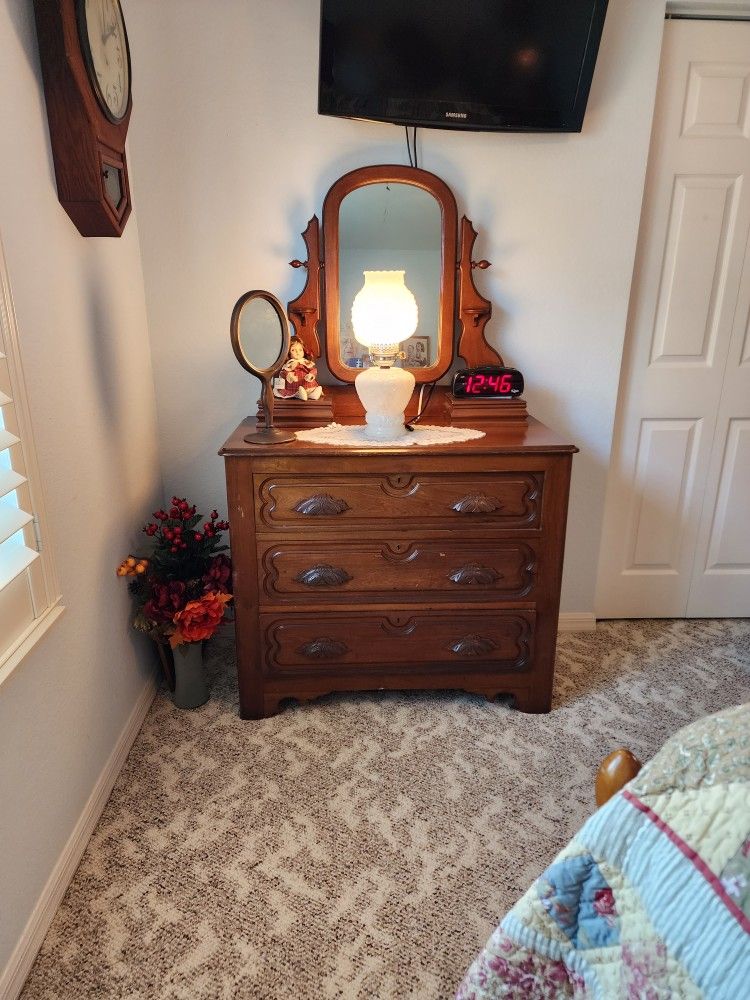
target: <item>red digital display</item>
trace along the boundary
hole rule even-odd
[[[523,377],[519,371],[515,369],[489,365],[481,367],[461,370],[455,373],[452,386],[454,397],[464,397],[492,399],[515,399],[522,395],[524,387]]]
[[[507,372],[501,375],[495,374],[472,374],[467,377],[465,390],[467,395],[485,395],[489,394],[506,395],[510,394],[512,386],[512,374]]]

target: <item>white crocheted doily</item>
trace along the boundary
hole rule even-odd
[[[296,431],[296,436],[299,440],[313,443],[340,446],[400,447],[417,445],[423,446],[451,444],[476,439],[485,436],[484,431],[450,426],[418,425],[412,432],[406,431],[403,435],[391,440],[381,441],[373,440],[365,436],[365,427],[357,425],[342,425],[335,422],[323,427]]]

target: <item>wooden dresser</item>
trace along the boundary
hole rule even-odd
[[[341,449],[299,442],[270,446],[244,443],[243,437],[256,423],[245,420],[220,450],[225,459],[235,587],[240,712],[243,719],[274,715],[284,698],[307,700],[329,692],[380,689],[462,689],[490,697],[510,692],[523,712],[544,712],[550,709],[571,462],[575,449],[531,417],[527,422],[496,422],[481,439],[433,450],[420,447]]]

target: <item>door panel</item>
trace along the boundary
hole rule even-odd
[[[686,499],[690,491],[695,460],[699,421],[691,420],[645,420],[642,424],[634,492],[635,502],[634,516],[631,522],[632,554],[628,568],[629,572],[648,569],[674,573],[679,571],[680,524],[683,518]]]
[[[677,176],[675,182],[663,270],[664,278],[659,296],[651,362],[692,362],[711,364],[725,294],[728,251],[732,247],[737,215],[739,178],[716,176]]]
[[[687,609],[688,616],[750,616],[750,282],[750,237],[746,246],[744,264],[716,423],[715,439],[708,472]]]
[[[708,550],[707,571],[718,571],[724,569],[747,569],[750,565],[750,533],[747,517],[747,509],[741,510],[740,505],[732,502],[734,497],[750,495],[750,420],[731,419],[729,425],[729,430],[724,451],[724,460],[719,479],[719,486]]]
[[[750,613],[750,576],[741,539],[743,515],[748,523],[748,403],[750,283],[746,253],[750,228],[750,22],[671,20],[666,25],[605,509],[596,603],[598,617],[651,617]]]
[[[750,62],[740,63],[712,62],[690,62],[682,135],[690,137],[721,138],[750,138]]]

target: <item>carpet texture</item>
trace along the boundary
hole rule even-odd
[[[593,810],[593,776],[603,755],[624,744],[645,760],[680,726],[705,714],[750,698],[750,623],[738,620],[616,622],[600,624],[597,632],[560,637],[554,710],[548,716],[529,716],[461,693],[336,695],[259,722],[239,721],[230,635],[214,642],[209,667],[214,691],[210,703],[194,712],[180,712],[162,692],[154,703],[24,988],[22,1000],[125,998],[136,1000],[283,1000],[449,998],[496,922]]]

